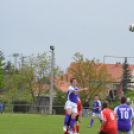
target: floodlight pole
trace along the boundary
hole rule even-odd
[[[24,69],[23,71],[24,67],[24,58],[25,57],[21,56],[21,77],[22,75],[21,81],[21,85],[23,89],[23,75]]]
[[[14,60],[14,64],[16,70],[17,68],[17,57],[19,57],[19,53],[15,53],[13,54]]]
[[[55,50],[54,46],[50,46],[51,52],[51,79],[50,92],[50,103],[49,114],[51,115],[52,114],[53,100],[53,84],[54,70],[54,50]]]

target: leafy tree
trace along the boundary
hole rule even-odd
[[[50,94],[50,81],[51,77],[50,73],[51,63],[51,57],[46,55],[45,51],[43,54],[38,54],[37,58],[36,56],[35,58],[34,55],[33,55],[29,57],[29,61],[23,67],[24,71],[25,69],[25,74],[24,74],[27,78],[27,82],[26,84],[27,88],[31,93],[33,102],[36,104],[37,110],[39,110],[39,105],[41,101],[45,96]],[[60,75],[62,74],[62,72],[58,66],[55,66],[54,70],[54,74],[55,78]],[[56,94],[56,92],[54,89],[54,94]],[[54,87],[56,89],[57,89],[55,85]]]
[[[46,56],[46,53],[42,53],[44,54],[38,54],[38,56],[34,58],[34,55],[30,56],[29,59],[28,63],[26,64],[25,65],[23,69],[25,70],[25,75],[26,75],[28,79],[27,83],[27,87],[31,93],[33,101],[34,102],[36,103],[37,110],[39,110],[39,106],[40,102],[41,101],[43,97],[45,97],[46,94],[49,94],[50,90],[50,88],[49,83],[50,85],[49,78],[49,74],[50,62],[50,58]]]
[[[71,66],[68,71],[69,77],[76,77],[78,82],[78,87],[85,88],[83,87],[87,87],[88,89],[88,91],[84,92],[81,93],[80,96],[82,100],[82,103],[87,97],[90,100],[92,100],[96,94],[101,94],[102,97],[103,95],[103,99],[106,95],[107,87],[106,85],[111,83],[115,80],[114,79],[108,72],[107,69],[108,68],[97,61],[96,63],[95,59],[91,60],[87,59],[85,59],[83,55],[79,53],[75,53],[74,58],[73,56],[74,61],[75,62],[71,64]]]
[[[63,105],[64,105],[67,99],[67,93],[63,92],[60,90],[58,90],[56,94],[56,97],[54,99],[54,104]]]
[[[13,66],[10,61],[6,61],[8,62],[6,63],[4,68],[5,72],[5,75],[11,75],[12,72],[14,67]]]
[[[1,50],[0,52],[0,60],[4,60],[5,59],[4,54]]]
[[[4,63],[2,63],[2,59],[0,59],[0,93],[1,91],[5,86],[5,85],[4,78],[5,80],[4,73],[4,68],[3,70]]]
[[[126,97],[129,97],[131,100],[131,102],[134,98],[134,90],[131,91],[126,94]]]
[[[131,70],[129,68],[129,64],[127,62],[127,58],[125,58],[125,61],[122,68],[123,68],[123,72],[121,84],[122,84],[123,91],[124,93],[128,93],[129,90],[130,92],[130,87],[129,83],[131,83],[131,81],[132,75],[131,77],[130,72]]]
[[[19,102],[22,101],[31,101],[36,104],[37,110],[39,110],[39,105],[41,101],[45,96],[50,94],[50,86],[51,72],[50,74],[51,68],[51,57],[46,55],[45,51],[43,54],[38,54],[36,58],[34,55],[32,55],[28,57],[21,56],[25,58],[25,59],[19,67],[18,69],[14,70],[13,67],[10,62],[7,62],[6,66],[5,67],[6,73],[5,78],[6,86],[3,91],[2,94],[1,100],[6,102],[9,103],[13,103],[13,102],[18,100]],[[57,66],[55,64],[54,71],[54,84],[55,82],[56,86],[54,86],[54,93],[55,95],[57,90],[58,92],[57,84],[60,82],[58,78],[58,80],[56,78],[61,75],[63,75],[63,71]]]
[[[22,89],[21,87],[23,86],[21,86],[22,78],[26,86],[27,78],[28,77],[21,76],[20,71],[20,69],[16,74],[16,70],[15,69],[12,73],[12,75],[7,78],[6,78],[5,82],[6,80],[6,85],[4,91],[3,90],[1,100],[8,103],[13,103],[13,101],[21,100],[21,101],[25,100],[23,101],[31,101],[31,95],[28,89],[26,89],[26,87]]]
[[[56,97],[54,97],[54,104],[55,108],[54,109],[56,110],[56,114],[60,114],[60,115],[65,113],[64,106],[65,103],[67,99],[67,93],[60,91],[62,90],[57,90],[56,95]],[[60,104],[60,108],[59,106]]]

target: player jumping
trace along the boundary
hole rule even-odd
[[[71,80],[70,78],[70,84],[71,84],[68,89],[68,101],[66,103],[65,108],[67,111],[67,113],[64,120],[64,124],[63,131],[66,132],[67,128],[67,124],[69,120],[70,115],[71,115],[70,128],[69,133],[72,134],[73,134],[73,128],[75,123],[75,119],[77,112],[77,103],[78,93],[82,91],[87,90],[87,88],[81,89],[79,89],[75,86],[77,85],[77,81],[76,78],[72,78]]]
[[[75,119],[76,127],[76,131],[75,133],[75,128],[73,128],[73,130],[74,134],[79,134],[80,127],[79,123],[81,123],[82,114],[82,110],[81,101],[78,97],[77,108],[77,114]],[[70,126],[71,114],[68,122],[67,125],[68,126],[66,132],[64,132],[64,134],[68,134],[69,124]],[[64,113],[67,114],[67,112]]]

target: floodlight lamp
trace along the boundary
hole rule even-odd
[[[55,50],[54,46],[50,46],[51,51],[52,50]]]

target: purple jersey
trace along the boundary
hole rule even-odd
[[[94,108],[99,107],[101,106],[101,102],[98,100],[99,101],[94,101],[93,106],[94,104]],[[98,109],[94,109],[93,112],[94,113],[100,114],[101,112],[101,108],[96,108]]]
[[[68,100],[72,102],[77,103],[78,93],[75,93],[72,91],[76,90],[80,90],[76,87],[75,89],[73,86],[69,86],[68,91]]]
[[[131,119],[132,118],[134,118],[134,114],[132,108],[125,104],[121,104],[121,105],[115,108],[114,110],[115,114],[118,118],[117,120],[118,130],[125,132],[128,132],[132,130]]]

